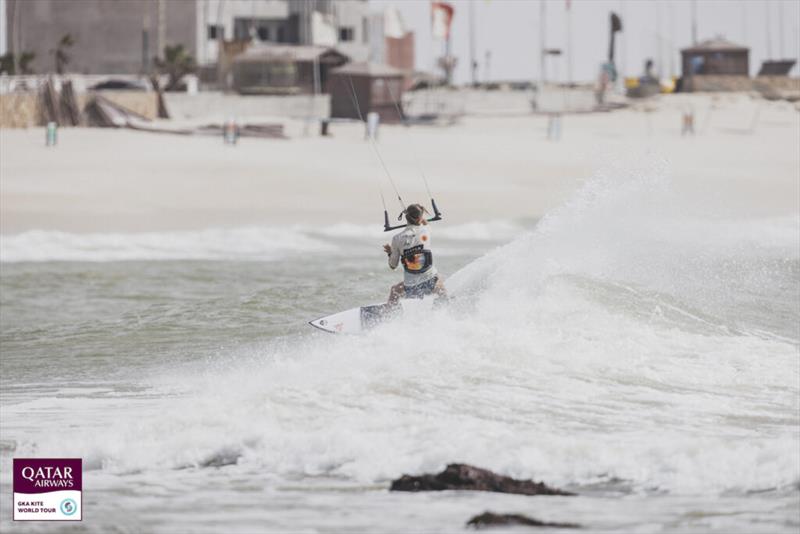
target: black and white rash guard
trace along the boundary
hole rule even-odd
[[[404,285],[411,287],[425,282],[433,278],[438,274],[433,262],[430,246],[431,240],[428,225],[416,225],[408,224],[402,231],[393,237],[388,261],[390,268],[395,269],[401,261],[404,267]]]

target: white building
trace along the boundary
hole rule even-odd
[[[71,59],[67,67],[68,71],[89,74],[132,74],[149,72],[152,66],[152,58],[161,55],[166,46],[182,45],[201,67],[210,68],[218,62],[220,41],[247,40],[263,43],[306,44],[322,44],[335,47],[355,61],[367,60],[369,55],[368,33],[369,25],[367,0],[144,0],[133,2],[112,2],[105,0],[3,0],[0,8],[4,8],[6,50],[16,55],[26,51],[37,54],[32,64],[35,73],[53,72],[52,50],[63,36],[70,33],[76,43],[68,50]]]

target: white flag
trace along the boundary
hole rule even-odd
[[[384,12],[384,36],[386,37],[399,39],[404,37],[407,32],[401,15],[397,9],[389,7]]]

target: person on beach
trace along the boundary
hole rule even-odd
[[[396,304],[401,297],[410,298],[422,298],[433,293],[440,297],[446,297],[446,293],[442,278],[433,264],[430,242],[430,231],[424,216],[428,211],[420,204],[411,204],[404,211],[407,223],[406,227],[399,233],[394,236],[391,244],[385,244],[383,248],[388,256],[389,267],[394,270],[402,262],[404,270],[404,281],[392,286],[388,300],[389,304]]]

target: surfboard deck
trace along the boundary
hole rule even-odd
[[[435,297],[427,297],[423,299],[401,299],[397,305],[391,305],[384,303],[365,306],[354,308],[309,321],[310,325],[329,333],[350,334],[358,334],[366,331],[385,321],[393,319],[409,312],[431,310]]]

